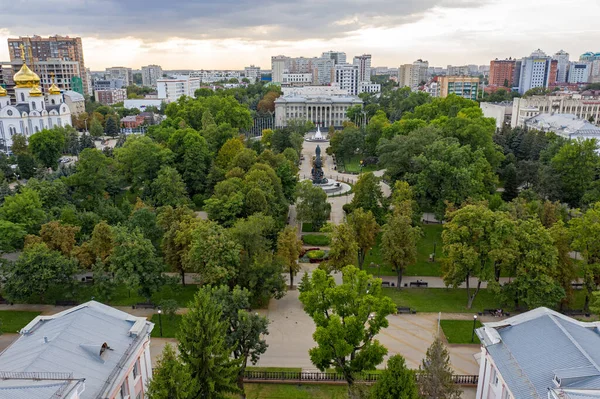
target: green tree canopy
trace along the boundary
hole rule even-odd
[[[63,131],[59,127],[54,129],[45,129],[37,133],[35,133],[29,137],[29,148],[32,154],[47,168],[56,168],[65,143],[65,136]]]

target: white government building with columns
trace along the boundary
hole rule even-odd
[[[293,120],[305,120],[310,121],[317,126],[325,128],[329,128],[329,126],[341,127],[343,122],[349,120],[346,116],[346,111],[351,107],[355,105],[363,105],[363,101],[359,97],[349,95],[347,91],[334,86],[309,86],[298,88],[283,88],[283,95],[275,100],[275,127],[284,127],[288,125],[288,121]]]

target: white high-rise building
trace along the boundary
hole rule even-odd
[[[261,75],[260,68],[261,67],[252,65],[248,67],[245,67],[245,77],[251,81],[251,82],[255,82],[259,80],[260,80]]]
[[[552,58],[546,55],[542,50],[538,49],[532,53],[529,57],[526,57],[521,60],[519,88],[519,93],[523,94],[529,90],[538,87],[547,88],[551,80],[551,70]]]
[[[359,75],[358,76],[359,82],[369,82],[371,74],[371,54],[364,54],[360,56],[355,56],[353,59],[353,65],[357,66]]]
[[[586,61],[582,62],[571,62],[569,69],[568,80],[569,83],[586,83],[590,80],[590,76],[591,68],[592,67],[591,63]]]
[[[334,61],[334,65],[341,64],[345,64],[346,62],[346,53],[344,52],[332,51],[326,51],[328,52],[323,52],[321,57],[324,58],[328,58],[333,60]]]
[[[184,96],[195,97],[195,91],[200,88],[200,77],[192,77],[185,75],[179,75],[174,78],[166,79],[157,79],[158,98],[168,103],[176,101],[181,97]]]
[[[557,61],[557,76],[556,83],[566,83],[567,81],[569,70],[569,54],[563,50],[561,50],[555,54],[552,59]]]
[[[335,82],[342,90],[347,90],[350,95],[357,95],[359,87],[359,68],[357,65],[345,64],[339,64],[335,66]]]
[[[289,71],[290,67],[290,58],[282,55],[278,55],[280,56],[275,56],[271,57],[271,63],[272,83],[282,83],[283,77],[284,72]]]
[[[400,66],[398,74],[398,80],[400,87],[410,87],[413,91],[416,90],[421,82],[426,82],[428,75],[429,65],[428,61],[424,61],[420,59],[410,64],[405,64]]]
[[[319,58],[315,58],[312,64],[314,81],[319,84],[324,85],[328,85],[334,81],[334,68],[336,64],[334,59],[326,57]]]
[[[146,66],[142,66],[141,70],[142,72],[142,82],[143,86],[151,87],[155,88],[157,84],[157,80],[162,78],[163,74],[161,66],[157,65],[150,65]]]
[[[120,79],[124,81],[124,86],[129,86],[133,84],[133,73],[131,68],[123,67],[112,67],[110,68],[106,68],[106,79]]]

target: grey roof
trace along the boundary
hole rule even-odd
[[[67,90],[63,92],[64,97],[65,96],[68,96],[72,102],[86,101],[83,95],[75,91],[71,90]]]
[[[575,390],[565,389],[566,390],[558,389],[553,389],[554,397],[562,399],[600,399],[600,391],[579,390]]]
[[[30,109],[29,103],[21,103],[14,105],[19,111],[21,115],[24,111],[25,112],[29,115]]]
[[[39,316],[21,330],[21,337],[0,354],[0,372],[54,372],[71,373],[77,379],[84,378],[86,388],[81,398],[94,398],[108,388],[105,383],[109,379],[112,383],[119,374],[123,359],[130,360],[126,357],[140,345],[151,331],[154,325],[141,317],[136,317],[97,302],[92,301],[51,316]],[[105,342],[109,347],[100,358],[99,349]]]
[[[557,387],[553,381],[555,375],[561,378],[561,388],[600,390],[600,335],[597,323],[582,323],[546,308],[539,308],[533,311],[496,323],[486,323],[477,332],[504,380],[515,397],[520,398],[546,398],[548,389]]]
[[[575,114],[561,114],[555,113],[553,114],[540,114],[534,117],[528,119],[524,122],[528,127],[544,131],[550,131],[567,138],[585,137],[600,137],[600,127],[598,127],[586,120],[578,118]]]
[[[0,380],[0,399],[48,399],[56,397],[70,397],[66,395],[73,392],[77,389],[82,390],[85,382],[77,380],[24,380],[10,379],[8,380]],[[58,396],[59,393],[63,396]]]

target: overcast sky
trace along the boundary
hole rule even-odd
[[[165,69],[241,69],[251,63],[270,70],[270,56],[281,54],[292,56],[316,56],[327,50],[345,51],[350,59],[354,55],[369,53],[373,55],[373,65],[394,67],[421,58],[428,60],[432,66],[487,64],[492,58],[522,57],[539,48],[550,54],[564,48],[575,60],[585,51],[600,52],[600,0],[279,0],[65,0],[54,4],[44,0],[0,0],[0,60],[9,60],[6,38],[38,34],[44,36],[58,34],[82,37],[86,65],[93,70],[119,65],[135,68],[152,63],[160,64]]]

